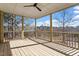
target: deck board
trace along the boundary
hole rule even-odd
[[[19,40],[10,40],[9,42],[3,44],[0,44],[0,57],[2,55],[2,56],[65,56],[65,54],[68,54],[68,55],[79,55],[79,50],[73,49],[74,48],[67,47],[62,45],[57,44],[52,42],[49,42],[44,40],[36,39],[35,38],[32,38],[32,40],[27,38],[22,40],[22,39],[19,39]],[[63,52],[63,53],[61,53],[57,51],[58,50],[60,51]],[[51,48],[54,48],[54,49],[51,49]],[[51,48],[49,48],[50,46]],[[55,49],[56,49],[56,50]],[[64,53],[64,54],[63,54]]]
[[[23,40],[21,39],[17,40],[13,40],[7,43],[1,45],[0,48],[0,55],[6,56],[10,55],[15,56],[65,56],[65,55],[54,50],[42,45],[38,43],[28,39],[29,38],[27,38]],[[2,53],[1,54],[1,52],[2,52]]]
[[[43,45],[51,48],[62,53],[66,55],[72,55],[70,56],[79,55],[79,50],[65,46],[51,42],[44,43],[44,40],[42,40],[35,38],[37,39],[33,38],[34,39],[30,38],[34,41],[40,43],[41,41],[42,45]]]

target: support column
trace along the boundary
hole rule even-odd
[[[35,39],[37,36],[37,31],[36,22],[36,18],[35,20]]]
[[[53,34],[52,36],[53,31],[52,24],[52,14],[50,14],[50,42],[52,42],[52,38]]]
[[[4,33],[3,22],[3,12],[0,11],[0,43],[3,43],[4,41]]]
[[[22,39],[24,39],[24,17],[22,15]]]

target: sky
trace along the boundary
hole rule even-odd
[[[72,19],[72,20],[76,20],[76,21],[68,23],[66,23],[66,26],[72,26],[74,27],[79,26],[79,6],[76,6],[66,9],[66,14],[67,12],[69,16],[67,17],[70,17],[71,15]],[[64,14],[61,14],[61,10],[60,12],[55,13],[51,16],[54,16],[52,18],[52,22],[54,27],[58,27],[62,26],[60,22],[58,21],[62,19],[62,17],[60,17]],[[41,18],[37,19],[37,26],[50,26],[50,19],[49,21],[50,18],[48,14],[47,16],[45,16]],[[72,16],[72,14],[73,14],[73,15]],[[56,19],[56,17],[57,17],[57,18]],[[69,25],[67,25],[67,24],[68,24]]]
[[[72,20],[77,20],[73,22],[68,23],[70,24],[66,23],[66,26],[72,26],[74,27],[79,26],[79,6],[78,5],[67,9],[66,8],[66,12],[69,16],[68,15],[69,19],[71,16]],[[53,25],[52,23],[53,27],[58,27],[62,26],[60,22],[58,22],[62,20],[62,17],[60,16],[63,16],[62,11],[58,11],[60,12],[57,12],[53,14],[52,15],[52,21]],[[39,26],[50,26],[50,16],[48,15],[43,17],[42,17],[36,20],[37,24],[36,25]],[[24,26],[27,24],[31,25],[29,26],[31,27],[35,26],[35,21],[34,19],[30,18],[24,18]],[[19,18],[19,16],[17,16],[17,19]],[[19,25],[21,25],[20,22]],[[72,16],[73,14],[73,18]],[[20,18],[20,19],[21,19],[22,18]],[[68,24],[69,25],[67,25],[67,24]],[[17,20],[17,21],[18,21],[18,20]]]
[[[71,20],[76,20],[74,22],[66,23],[66,26],[70,26],[75,27],[79,26],[79,6],[76,6],[66,9],[66,12],[68,16],[66,16],[68,19],[71,18],[73,19]],[[62,25],[60,21],[62,21],[63,18],[61,17],[63,16],[62,11],[58,11],[60,12],[57,12],[53,14],[52,15],[52,27],[62,27]],[[36,24],[38,26],[50,26],[50,16],[48,15],[43,17],[42,17],[36,20],[37,23]],[[35,19],[30,18],[26,18],[25,16],[24,21],[24,25],[25,27],[23,28],[27,28],[26,24],[27,25],[28,23],[29,27],[30,28],[32,29],[30,30],[34,30],[35,27]],[[19,27],[22,26],[21,18],[22,19],[20,16],[17,16],[16,18],[19,23],[19,24],[17,24]],[[8,26],[9,25],[5,23],[4,26]],[[73,16],[74,17],[72,17],[72,16]],[[19,22],[19,21],[20,21],[21,22]]]

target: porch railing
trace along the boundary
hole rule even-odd
[[[52,39],[53,37],[52,42],[56,43],[67,46],[74,48],[79,48],[79,33],[71,32],[53,32],[53,34]],[[49,42],[50,38],[50,32],[48,31],[38,31],[37,33],[37,37],[41,39],[48,40]]]
[[[68,47],[77,48],[79,49],[79,33],[75,33],[75,32],[53,32],[52,34],[54,35],[52,36],[52,42],[57,43],[57,44],[61,44],[61,45],[68,46]],[[50,40],[50,31],[37,31],[37,38],[40,38],[40,39],[47,40],[49,41]],[[26,37],[35,37],[35,31],[31,31],[31,32],[24,32],[24,35],[26,39]],[[21,35],[20,35],[21,33],[20,32],[17,32],[15,33],[16,35],[14,35],[14,37],[18,37],[18,36],[21,37]],[[5,32],[5,37],[8,37],[8,32]],[[17,35],[18,34],[18,35]]]

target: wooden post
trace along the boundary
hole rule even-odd
[[[0,43],[3,43],[4,41],[4,33],[3,22],[3,12],[0,11]]]
[[[22,39],[24,39],[24,17],[22,15]]]
[[[35,20],[35,39],[37,36],[37,31],[36,22],[36,18]]]
[[[52,42],[52,35],[53,31],[52,26],[52,14],[50,14],[50,42]]]

